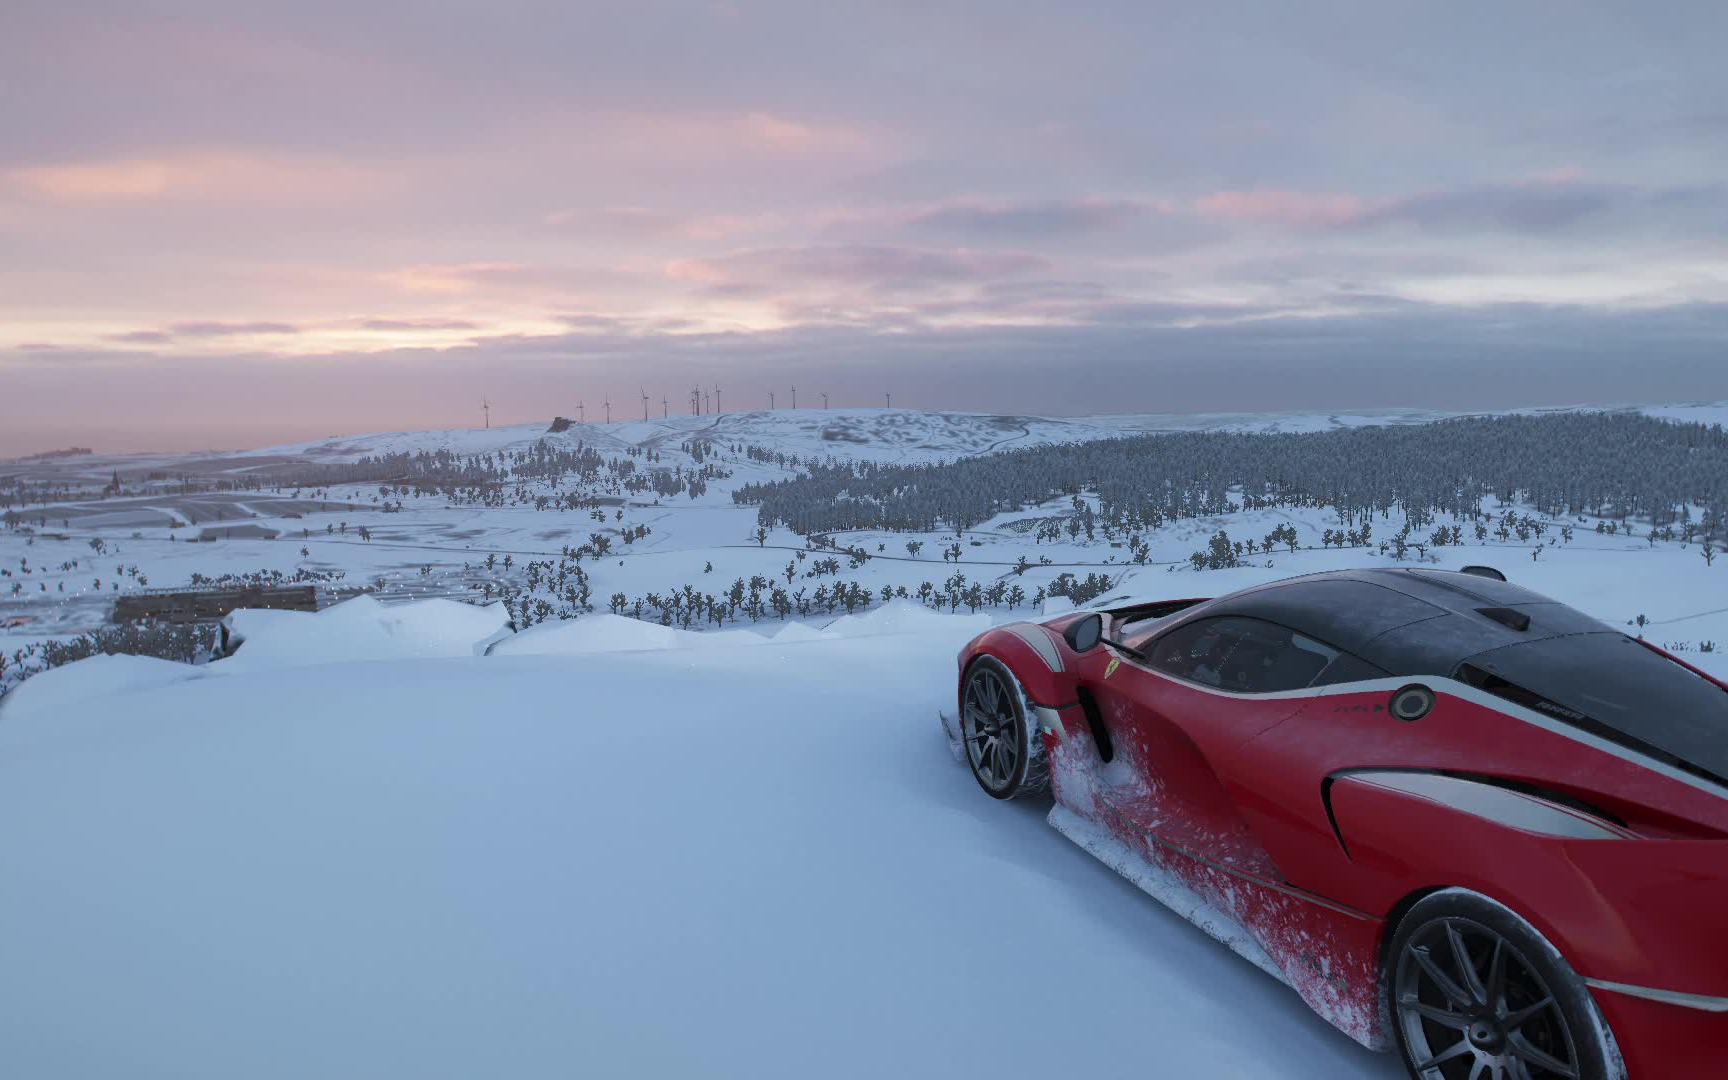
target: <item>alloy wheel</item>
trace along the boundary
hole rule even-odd
[[[1014,784],[1021,751],[1020,721],[1010,689],[1004,679],[991,667],[979,666],[967,681],[962,710],[963,737],[971,767],[981,783],[994,793],[1006,791]]]
[[[1578,1080],[1582,1073],[1576,1041],[1552,992],[1518,947],[1494,930],[1466,918],[1438,918],[1411,935],[1397,959],[1393,1002],[1413,1073],[1422,1080]]]

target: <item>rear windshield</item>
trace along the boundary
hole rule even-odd
[[[1687,770],[1728,784],[1728,691],[1617,632],[1566,635],[1508,645],[1473,655],[1459,669],[1460,678],[1562,721],[1644,751]]]

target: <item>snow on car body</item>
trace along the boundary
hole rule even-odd
[[[1671,656],[1497,575],[1375,568],[1293,578],[1209,600],[1174,600],[992,628],[961,651],[959,712],[943,719],[953,745],[987,792],[1001,799],[1050,786],[1056,802],[1051,824],[1286,984],[1342,1031],[1371,1048],[1397,1049],[1421,1080],[1490,1076],[1660,1077],[1712,1075],[1728,1057],[1728,943],[1717,930],[1728,893],[1728,687]]]

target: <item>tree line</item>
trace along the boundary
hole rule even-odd
[[[1344,428],[1314,433],[1173,433],[1037,447],[937,463],[806,462],[801,474],[782,480],[742,484],[733,492],[736,503],[755,506],[764,527],[783,526],[801,534],[860,530],[965,531],[993,518],[1064,496],[1096,495],[1099,526],[1113,533],[1154,529],[1169,521],[1265,507],[1327,507],[1346,530],[1393,512],[1420,528],[1440,514],[1467,520],[1484,515],[1488,500],[1527,505],[1544,516],[1589,515],[1679,530],[1689,526],[1702,539],[1721,536],[1728,507],[1728,433],[1719,425],[1680,423],[1625,411],[1455,418],[1422,425]],[[1075,514],[1090,533],[1090,505]],[[1057,538],[1048,527],[1038,538]]]

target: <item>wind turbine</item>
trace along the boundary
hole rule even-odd
[[[639,385],[639,391],[641,397],[644,414],[644,421],[648,421],[648,409],[650,398],[645,392],[645,388]]]
[[[887,408],[891,409],[891,393],[885,393],[885,402]]]
[[[717,414],[721,412],[721,388],[716,383],[713,390],[713,398],[714,412]]]
[[[824,393],[820,393],[823,400],[823,407],[825,411],[828,407],[828,394]]]
[[[775,396],[773,391],[769,391],[770,403],[770,410],[773,411],[775,407]]]
[[[585,406],[581,400],[579,400],[578,408],[579,422],[585,422]]]
[[[604,402],[604,406],[606,418],[606,422],[609,426],[610,420],[610,408],[609,397]]]
[[[791,386],[791,406],[795,411],[796,407],[796,389],[795,384]]]
[[[489,431],[489,400],[483,397],[483,412],[485,415],[485,426]]]
[[[669,400],[663,395],[662,403],[663,405],[663,418],[669,417]]]
[[[702,410],[702,395],[699,387],[694,387],[691,392],[690,399],[691,403],[692,415],[700,415]]]

